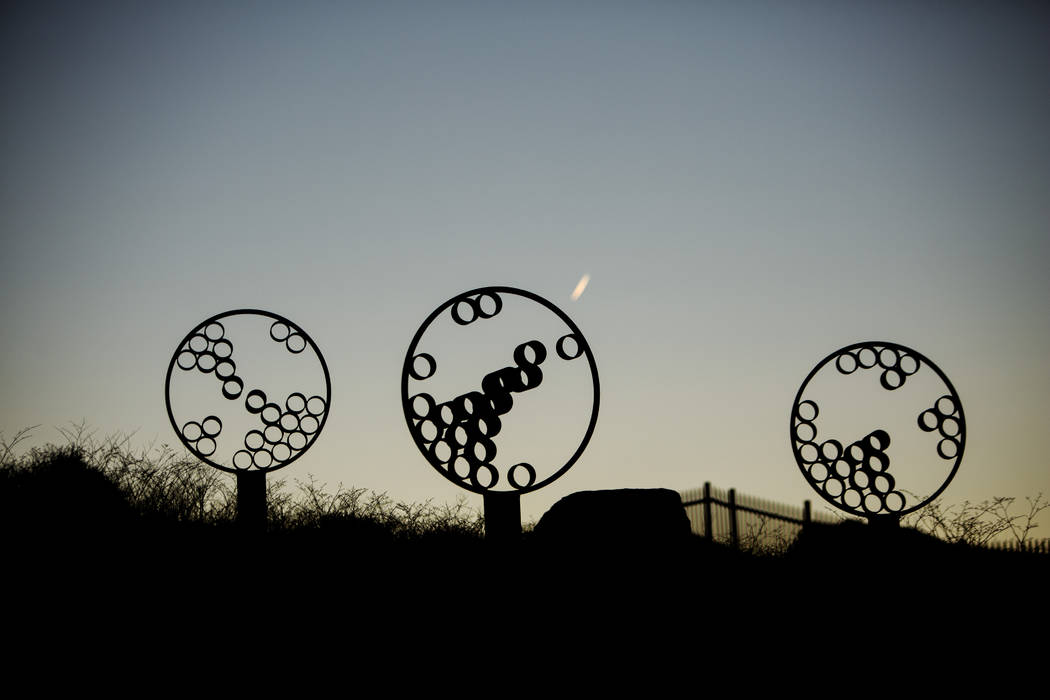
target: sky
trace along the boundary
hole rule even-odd
[[[1044,270],[1050,249],[1050,16],[1036,3],[649,2],[418,2],[6,3],[0,14],[0,325],[0,433],[37,425],[30,444],[62,440],[60,429],[83,420],[99,434],[132,433],[135,444],[178,443],[164,406],[165,371],[181,339],[207,317],[235,308],[265,309],[291,319],[313,338],[330,368],[333,395],[324,430],[300,459],[272,476],[368,488],[402,501],[482,504],[429,466],[411,439],[401,407],[401,371],[410,340],[433,309],[467,290],[494,285],[525,289],[547,299],[573,318],[593,351],[602,389],[597,427],[583,456],[562,478],[522,497],[522,518],[534,521],[556,500],[574,491],[628,487],[696,488],[705,482],[772,500],[824,507],[794,462],[788,431],[792,402],[808,371],[835,349],[867,339],[899,343],[926,355],[950,378],[966,410],[967,450],[945,503],[1050,493],[1044,422],[1050,387],[1050,278]],[[536,403],[514,427],[535,444],[573,444],[579,421],[560,424],[554,375],[519,401]],[[489,364],[457,385],[467,392],[500,364]],[[515,343],[537,338],[527,312]],[[466,341],[442,346],[450,356],[475,347]],[[571,295],[585,273],[591,281],[576,301]]]

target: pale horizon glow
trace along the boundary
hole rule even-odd
[[[590,274],[584,274],[578,283],[571,296],[574,301],[578,300],[584,291],[588,284],[590,279]]]

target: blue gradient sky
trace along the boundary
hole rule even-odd
[[[940,364],[964,399],[969,431],[967,453],[947,501],[1050,492],[1046,432],[1050,216],[1050,15],[1018,2],[975,7],[933,3],[622,2],[618,3],[96,3],[8,3],[0,17],[0,211],[3,350],[0,366],[0,431],[39,424],[36,441],[59,439],[56,428],[84,418],[101,433],[136,430],[136,441],[176,442],[163,408],[163,376],[175,345],[197,322],[238,306],[269,309],[294,319],[321,345],[333,373],[333,411],[324,434],[307,455],[279,475],[367,487],[406,500],[452,501],[463,492],[433,472],[410,441],[399,403],[400,362],[415,329],[432,309],[460,291],[491,284],[521,287],[545,296],[571,314],[594,348],[604,391],[598,429],[586,454],[564,478],[523,500],[524,517],[537,517],[556,499],[575,490],[622,487],[692,488],[706,481],[789,503],[813,496],[792,460],[787,430],[791,401],[810,368],[835,348],[864,339],[885,339],[913,347]],[[584,272],[593,278],[579,302],[568,297]]]

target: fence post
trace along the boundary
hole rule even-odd
[[[731,488],[728,493],[728,503],[731,545],[735,549],[739,548],[739,543],[737,521],[737,515],[735,489]]]
[[[803,528],[811,523],[811,500],[805,500],[803,506]]]
[[[711,486],[710,482],[705,482],[703,489],[703,497],[702,501],[704,536],[707,541],[713,541],[712,526],[711,497]]]

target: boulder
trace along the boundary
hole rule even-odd
[[[668,489],[620,489],[578,492],[565,497],[553,505],[541,518],[534,530],[534,537],[545,542],[579,543],[583,541],[608,545],[642,543],[670,545],[687,540],[691,534],[691,526],[678,493]]]

